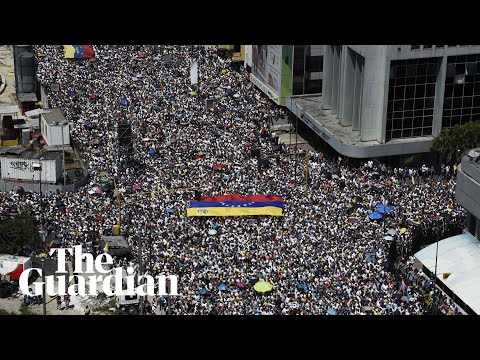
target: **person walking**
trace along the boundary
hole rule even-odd
[[[57,305],[57,310],[61,310],[62,299],[60,295],[57,295],[56,299]]]
[[[65,308],[67,309],[69,308],[70,298],[70,294],[65,294],[64,296]]]
[[[84,315],[90,315],[90,311],[91,313],[89,306],[88,308],[88,304],[85,308],[84,313]]]

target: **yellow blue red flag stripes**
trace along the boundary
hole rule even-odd
[[[214,197],[203,197],[198,201],[192,199],[187,210],[187,216],[242,216],[259,215],[282,216],[283,212],[284,202],[282,198],[276,196],[256,195],[245,196],[234,194]]]
[[[94,51],[92,45],[64,45],[65,53],[65,58],[70,59],[84,59],[93,58],[94,56]]]

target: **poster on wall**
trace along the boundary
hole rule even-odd
[[[265,84],[270,90],[274,91],[277,96],[280,94],[280,84],[282,64],[282,45],[252,45],[252,60],[253,58],[252,74]]]

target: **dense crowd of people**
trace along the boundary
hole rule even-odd
[[[142,259],[149,274],[174,274],[178,276],[179,295],[171,298],[171,312],[176,314],[425,314],[431,309],[425,295],[432,292],[432,283],[418,270],[414,270],[411,254],[411,235],[416,227],[431,227],[437,221],[463,223],[465,214],[454,198],[455,177],[434,178],[427,167],[412,173],[405,169],[388,169],[370,161],[358,168],[349,167],[340,159],[328,160],[317,151],[309,151],[309,187],[305,187],[305,152],[301,151],[297,161],[291,155],[296,149],[284,145],[270,130],[268,124],[286,114],[285,110],[272,103],[250,82],[248,73],[233,71],[229,61],[218,56],[216,48],[199,46],[94,46],[96,58],[87,60],[64,59],[63,46],[41,45],[34,50],[43,55],[37,71],[38,78],[48,93],[50,107],[59,107],[71,123],[72,144],[79,149],[91,174],[90,184],[73,193],[47,194],[43,209],[47,231],[67,246],[82,244],[95,246],[100,234],[110,234],[118,219],[118,204],[114,193],[90,194],[89,190],[100,185],[100,171],[105,170],[117,179],[117,190],[122,192],[121,229],[135,255],[142,240]],[[187,217],[187,208],[195,187],[204,196],[232,194],[250,195],[255,194],[277,195],[285,199],[283,217]],[[10,193],[1,194],[0,211],[7,213],[27,209],[39,220],[39,197],[37,193]],[[117,140],[117,125],[126,118],[131,123],[133,134],[133,157],[120,153]],[[380,220],[370,220],[368,216],[384,198],[393,209]],[[443,295],[438,304],[444,313],[458,313],[454,303]],[[190,63],[197,60],[199,64],[199,84],[190,85]],[[252,286],[259,280],[272,283],[273,290],[261,295]],[[264,154],[280,154],[261,162],[251,155],[250,150],[259,146]],[[384,239],[390,229],[400,255],[394,259],[388,257],[392,242]],[[205,108],[205,99],[214,99],[212,110]],[[165,62],[165,55],[171,55],[171,62]],[[59,84],[59,89],[52,90],[51,84]],[[126,265],[124,260],[116,259],[117,264]]]

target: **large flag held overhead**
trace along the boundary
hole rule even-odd
[[[93,58],[94,56],[94,51],[92,45],[64,45],[65,53],[65,58],[70,59],[86,59]]]
[[[284,204],[283,199],[277,196],[256,195],[244,196],[236,194],[211,197],[201,197],[199,201],[195,200],[191,201],[187,210],[187,216],[240,216],[259,215],[282,216]]]

